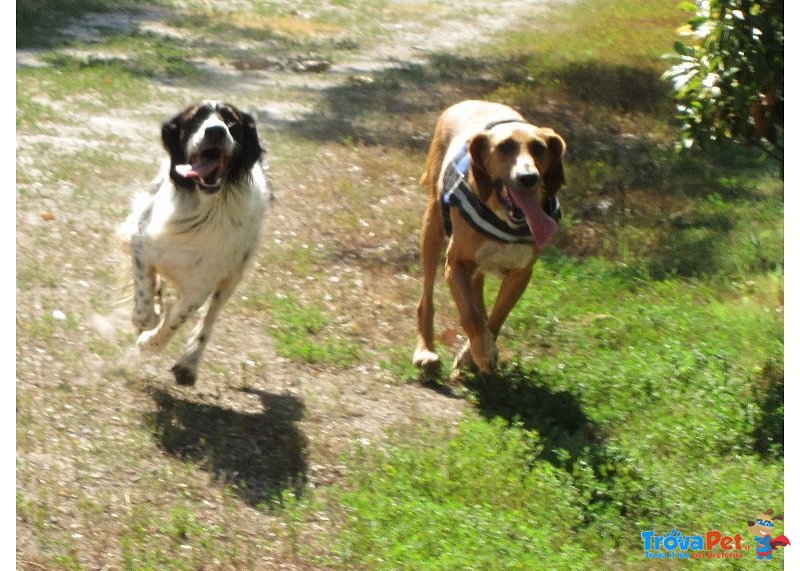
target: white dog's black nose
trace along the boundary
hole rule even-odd
[[[527,188],[531,188],[537,184],[540,178],[538,173],[530,173],[526,174],[522,174],[517,177],[517,179],[520,185]]]
[[[206,140],[213,141],[219,141],[225,138],[226,134],[226,130],[225,126],[221,125],[213,125],[206,128],[204,132],[204,136]]]

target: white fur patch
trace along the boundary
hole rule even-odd
[[[497,273],[501,274],[510,270],[516,270],[524,268],[533,261],[536,255],[536,251],[532,245],[524,244],[505,244],[487,239],[478,249],[475,256],[475,260],[479,270],[488,273]]]

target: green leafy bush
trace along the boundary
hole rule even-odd
[[[783,69],[784,17],[782,0],[698,0],[697,6],[687,1],[684,6],[697,11],[682,31],[697,42],[694,46],[681,42],[675,42],[675,57],[679,60],[664,76],[672,81],[678,104],[678,116],[682,123],[682,146],[687,148],[696,143],[701,146],[724,137],[739,142],[757,144],[778,160],[783,161]]]

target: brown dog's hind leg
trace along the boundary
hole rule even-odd
[[[437,198],[429,196],[429,200],[423,220],[420,244],[420,253],[423,276],[423,290],[418,306],[418,341],[413,357],[414,365],[429,370],[438,370],[441,361],[435,351],[433,336],[433,325],[434,311],[433,300],[434,286],[441,255],[446,240],[440,208]]]

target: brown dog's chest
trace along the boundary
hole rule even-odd
[[[478,248],[475,253],[475,262],[479,271],[485,273],[495,273],[502,274],[508,271],[522,269],[533,263],[537,256],[536,250],[532,245],[524,244],[505,244],[495,241],[485,240]]]

